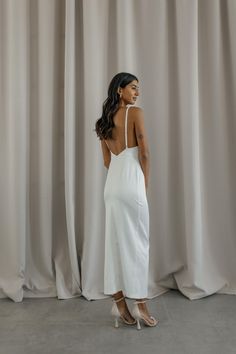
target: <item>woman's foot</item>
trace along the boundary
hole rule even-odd
[[[118,309],[121,315],[125,320],[131,324],[135,322],[135,319],[131,314],[128,308],[127,304],[125,300],[125,298],[123,298],[123,299],[117,302],[116,303]],[[123,297],[123,293],[121,292],[119,292],[114,295],[113,296],[114,300],[117,300],[122,298]]]
[[[142,302],[144,303],[139,303],[137,304],[140,312],[141,314],[150,325],[153,325],[158,321],[154,319],[150,314],[147,307],[146,302]],[[139,299],[141,300],[136,300],[139,301],[145,301],[145,299]]]

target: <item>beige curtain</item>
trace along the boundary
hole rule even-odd
[[[148,196],[150,215],[150,255],[149,298],[157,296],[171,288],[177,289],[191,300],[215,293],[236,294],[236,157],[236,43],[234,38],[236,31],[236,0],[0,0],[0,228],[0,298],[7,297],[19,302],[25,297],[57,297],[63,299],[83,295],[87,300],[104,298],[103,284],[105,208],[103,198],[103,190],[107,171],[103,164],[100,143],[94,131],[94,123],[100,115],[110,79],[118,72],[127,70],[139,77],[140,95],[137,105],[144,109],[151,156],[150,177]]]

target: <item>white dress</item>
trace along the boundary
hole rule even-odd
[[[122,290],[125,296],[133,299],[144,298],[148,296],[148,279],[149,257],[149,209],[146,194],[144,175],[138,157],[138,146],[128,148],[127,143],[127,124],[128,110],[130,106],[127,106],[125,117],[125,148],[120,154],[116,155],[111,152],[111,160],[107,174],[104,190],[104,198],[106,214],[105,229],[105,248],[104,271],[104,294],[111,295]]]

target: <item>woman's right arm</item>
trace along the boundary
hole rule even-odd
[[[101,146],[103,155],[104,165],[108,170],[110,164],[111,158],[111,153],[104,139],[102,140],[101,141]]]
[[[144,117],[143,110],[139,107],[135,107],[135,113],[134,111],[135,117],[134,122],[135,128],[135,132],[138,144],[138,154],[141,167],[144,174],[145,180],[145,182],[146,190],[148,186],[149,176],[150,163],[149,162],[150,154],[147,140],[147,136],[144,124]]]

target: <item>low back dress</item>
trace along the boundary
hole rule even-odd
[[[117,155],[111,152],[111,159],[107,175],[104,189],[105,215],[105,248],[104,271],[104,294],[111,295],[122,290],[125,296],[134,299],[144,298],[148,296],[148,279],[149,257],[149,210],[145,186],[145,180],[138,156],[138,146],[128,148],[127,135],[127,125],[129,105],[127,104],[125,114],[125,149]]]

